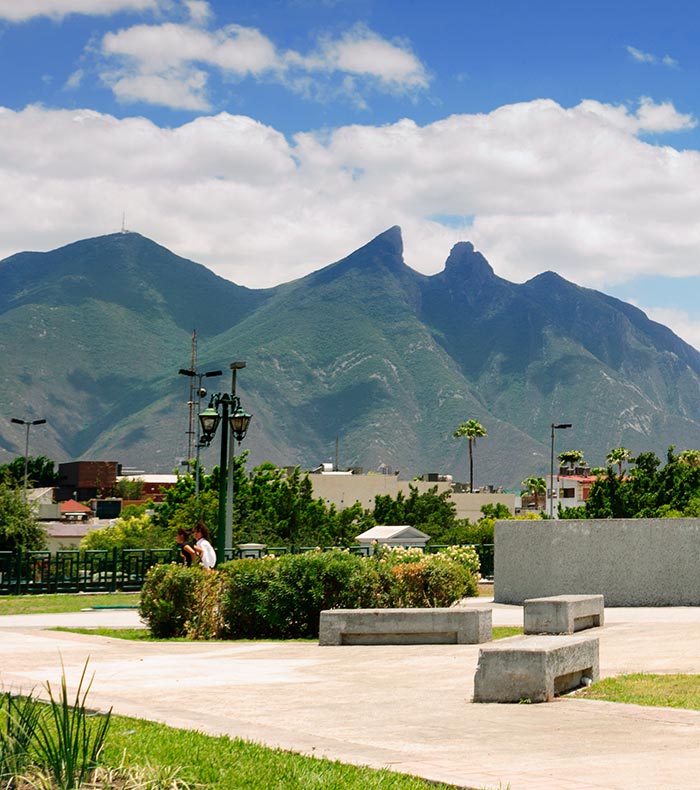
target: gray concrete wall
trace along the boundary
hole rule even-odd
[[[309,479],[312,485],[314,497],[323,498],[327,504],[334,504],[339,509],[344,509],[359,501],[364,509],[373,509],[376,495],[388,495],[395,498],[400,491],[407,497],[410,493],[410,486],[416,487],[420,495],[436,487],[438,494],[451,489],[451,484],[442,482],[413,481],[399,480],[394,475],[344,475],[310,474]],[[452,492],[451,497],[456,506],[456,518],[466,518],[475,521],[482,517],[481,509],[482,505],[501,503],[506,505],[512,513],[516,506],[516,498],[515,494],[467,493],[458,493]]]
[[[498,521],[495,527],[494,600],[500,603],[522,604],[524,599],[565,594],[604,594],[605,606],[645,606],[700,605],[700,519],[631,519],[627,520],[588,520]]]

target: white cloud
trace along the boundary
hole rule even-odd
[[[546,99],[501,107],[488,114],[455,115],[422,127],[408,119],[383,127],[355,125],[320,134],[303,133],[290,140],[274,129],[246,117],[225,114],[203,117],[174,129],[163,129],[142,118],[118,119],[91,111],[54,111],[32,106],[20,112],[0,109],[0,214],[3,218],[0,258],[24,249],[50,249],[80,238],[118,231],[124,209],[129,227],[239,283],[259,288],[296,278],[342,257],[394,223],[403,227],[407,263],[425,274],[441,270],[453,242],[471,239],[502,277],[521,282],[549,268],[578,283],[600,288],[645,274],[696,275],[700,239],[700,153],[651,144],[639,136],[648,128],[683,129],[696,123],[670,106],[644,99],[633,109],[587,101],[568,109]],[[136,91],[165,90],[164,85],[140,86]],[[443,225],[431,218],[442,215],[452,218]],[[465,227],[455,227],[457,217],[465,217]]]
[[[678,68],[678,61],[668,55],[660,57],[651,53],[645,52],[627,44],[625,48],[632,59],[637,62],[655,65],[661,65],[672,68]]]
[[[357,104],[364,104],[363,92],[368,89],[397,93],[410,93],[427,88],[429,82],[426,70],[405,43],[390,42],[363,26],[357,26],[337,39],[323,38],[315,51],[307,55],[292,51],[278,51],[274,43],[257,29],[233,24],[211,32],[191,24],[177,24],[169,22],[161,25],[140,25],[104,35],[101,51],[108,60],[119,59],[119,67],[107,66],[103,78],[121,99],[149,101],[177,108],[189,109],[208,104],[203,88],[205,81],[197,81],[197,88],[192,88],[192,74],[205,68],[218,70],[226,76],[241,79],[248,77],[278,82],[307,96],[322,97],[331,93],[348,95]],[[190,2],[189,8],[198,23],[205,20],[209,5]],[[159,95],[152,92],[152,85],[167,82],[168,90]],[[336,76],[337,83],[328,84]]]
[[[0,0],[0,19],[5,19],[15,22],[23,22],[39,16],[46,16],[59,19],[71,14],[98,15],[110,15],[124,11],[139,12],[157,10],[169,4],[167,0]]]
[[[183,0],[188,11],[192,24],[199,25],[203,25],[210,21],[213,16],[213,13],[210,4],[205,0]]]
[[[363,25],[358,25],[337,39],[324,38],[317,53],[301,60],[310,70],[335,71],[367,77],[375,78],[385,85],[399,91],[428,87],[429,79],[424,66],[404,42],[394,43],[382,38]]]
[[[676,308],[650,307],[639,306],[649,318],[668,327],[680,337],[697,349],[700,349],[700,320],[696,317],[690,316],[687,311]]]

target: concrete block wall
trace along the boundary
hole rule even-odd
[[[522,604],[525,599],[564,594],[603,594],[606,606],[700,606],[700,519],[625,519],[621,520],[586,520],[498,521],[495,526],[494,599],[499,603]]]

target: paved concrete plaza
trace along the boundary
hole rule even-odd
[[[139,643],[43,630],[47,625],[125,626],[138,624],[137,612],[101,610],[63,615],[0,616],[0,682],[5,689],[29,689],[59,678],[62,659],[70,684],[76,683],[87,656],[96,678],[89,699],[92,706],[214,734],[223,733],[310,754],[401,771],[470,788],[510,788],[514,790],[655,790],[700,787],[700,712],[634,706],[567,698],[540,705],[471,704],[479,645],[439,645],[320,647],[314,643]],[[700,607],[651,609],[605,609],[605,627],[586,632],[600,637],[601,676],[630,672],[700,672]],[[522,625],[522,608],[495,604],[482,597],[469,605],[493,607],[493,625]]]

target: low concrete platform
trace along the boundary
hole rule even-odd
[[[579,631],[604,625],[604,597],[600,595],[560,595],[547,597],[528,599],[524,601],[523,609],[524,615],[524,634],[572,634]]]
[[[549,702],[559,695],[579,687],[584,679],[594,682],[599,679],[599,642],[597,638],[559,635],[517,637],[500,641],[481,649],[474,680],[474,702],[516,703],[525,700],[532,702]]]
[[[322,611],[320,616],[319,645],[324,646],[336,645],[441,644],[477,644],[490,641],[492,637],[492,614],[490,608],[410,608],[394,609],[342,609]]]

